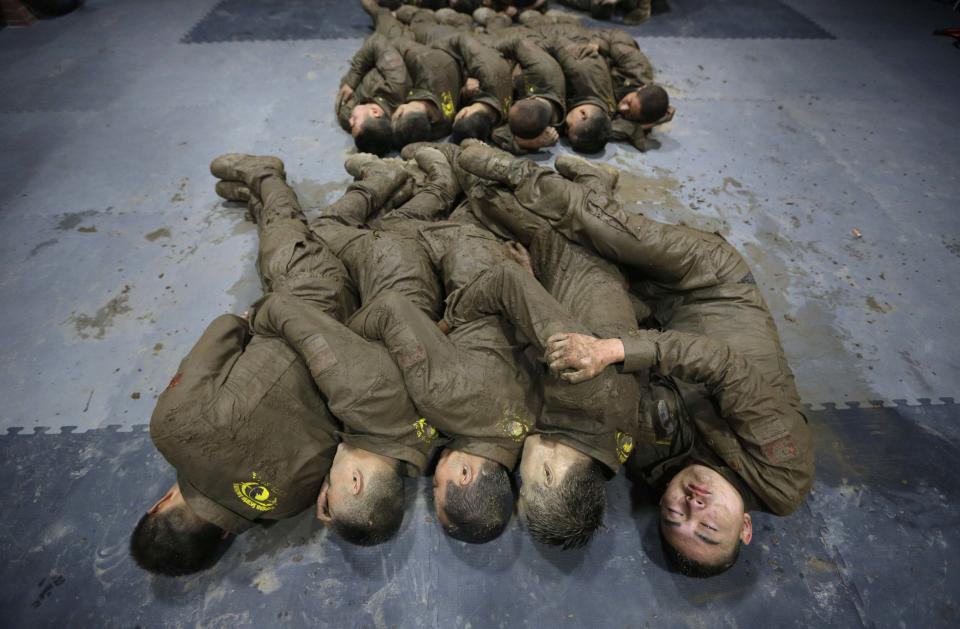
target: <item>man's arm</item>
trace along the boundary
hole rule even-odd
[[[627,119],[619,115],[612,120],[611,140],[615,142],[627,143],[633,146],[637,149],[642,152],[646,151],[646,129],[639,123]]]
[[[464,76],[468,78],[475,78],[479,83],[479,94],[472,99],[473,102],[484,102],[495,108],[505,120],[512,98],[512,86],[510,66],[497,50],[484,44],[471,35],[461,33],[444,39],[442,45],[460,59],[463,64]]]
[[[359,50],[355,54],[350,62],[350,68],[341,80],[341,85],[346,85],[355,90],[369,71],[379,66],[379,59],[388,52],[395,49],[383,35],[376,33],[366,39]]]
[[[449,295],[443,321],[451,329],[482,317],[493,315],[504,317],[541,352],[545,351],[548,339],[557,333],[569,331],[577,331],[586,334],[586,329],[572,318],[565,309],[540,283],[533,275],[515,262],[508,260],[486,270],[462,287]]]
[[[384,291],[358,311],[348,323],[351,330],[365,338],[382,342],[401,372],[408,391],[416,406],[427,415],[427,419],[441,427],[444,418],[430,415],[429,410],[440,405],[450,386],[456,382],[457,366],[457,351],[451,342],[432,320],[403,295],[392,291]]]
[[[281,337],[302,357],[318,387],[326,399],[330,411],[354,432],[381,434],[396,427],[410,427],[416,418],[416,413],[406,393],[400,375],[382,348],[363,339],[321,309],[291,295],[275,293],[269,296],[256,312],[252,327],[256,333]]]
[[[617,87],[638,88],[653,82],[654,75],[652,65],[647,57],[640,49],[630,34],[620,29],[605,29],[598,33],[606,45],[605,53],[608,57],[611,68],[618,75],[617,79],[623,83]]]
[[[652,370],[665,376],[704,386],[727,430],[732,432],[736,439],[727,439],[734,447],[719,447],[718,452],[757,492],[772,511],[782,515],[792,512],[803,499],[810,485],[814,465],[810,431],[805,416],[741,355],[724,343],[699,335],[671,331],[641,330],[622,337],[621,353],[607,357],[607,365],[622,359],[624,371]],[[558,356],[550,365],[557,369],[575,367],[574,355],[554,341],[549,344],[548,355],[556,352]],[[707,436],[721,434],[726,431],[709,421],[708,417],[695,414],[694,419],[699,431]],[[566,335],[570,344],[591,342],[573,335]],[[618,339],[591,339],[598,343],[614,342]],[[600,345],[595,345],[596,355],[601,353]]]

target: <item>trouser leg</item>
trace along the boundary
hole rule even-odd
[[[265,292],[285,291],[318,305],[337,320],[343,320],[356,309],[356,300],[349,277],[344,267],[326,246],[315,237],[308,227],[295,193],[279,173],[268,173],[251,181],[251,192],[262,204],[257,217],[259,240],[257,268]]]

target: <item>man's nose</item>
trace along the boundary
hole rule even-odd
[[[706,504],[702,498],[695,494],[691,493],[686,495],[686,501],[691,509],[701,509],[705,508]]]

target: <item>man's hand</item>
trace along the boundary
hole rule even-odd
[[[468,100],[476,97],[480,90],[480,83],[478,79],[469,76],[466,80],[461,92],[461,96]]]
[[[532,260],[528,251],[521,243],[514,241],[509,241],[506,243],[507,247],[508,255],[516,262],[528,272],[531,276],[535,277]]]
[[[353,94],[354,90],[348,84],[344,83],[340,88],[337,95],[336,102],[338,111],[341,106],[341,104]]]
[[[673,106],[669,106],[667,112],[659,119],[651,123],[646,123],[641,125],[644,130],[648,130],[653,128],[657,126],[665,124],[673,119],[676,110]]]
[[[591,336],[574,333],[563,333],[551,336],[547,342],[545,359],[551,371],[559,374],[560,378],[569,383],[576,384],[596,377],[609,365],[623,361],[624,357],[623,342],[619,339],[598,339]]]
[[[516,137],[513,139],[519,148],[530,151],[535,151],[546,147],[555,145],[559,138],[558,133],[554,127],[547,127],[537,138],[527,139]]]

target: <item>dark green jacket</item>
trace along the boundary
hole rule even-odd
[[[338,99],[335,106],[339,123],[343,129],[349,131],[349,119],[352,109],[359,104],[377,103],[389,117],[397,106],[403,103],[412,88],[412,82],[405,62],[399,51],[382,35],[374,33],[364,43],[351,60],[350,68],[341,81],[341,85],[349,85],[354,91],[352,95],[345,99]]]
[[[166,390],[160,396],[150,422],[150,435],[158,450],[177,471],[180,488],[189,506],[202,518],[232,533],[241,533],[258,520],[277,520],[295,515],[313,504],[335,453],[339,423],[331,416],[306,366],[294,350],[279,339],[251,335],[247,321],[232,315],[224,315],[213,321],[184,360]]]

